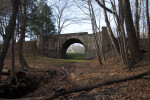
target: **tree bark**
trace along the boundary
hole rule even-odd
[[[100,29],[98,32],[98,40],[97,40],[99,45],[99,49],[101,54],[104,61],[105,63],[106,61],[106,60],[103,50],[102,42],[103,38],[103,36],[101,35],[104,35],[100,33]],[[107,48],[107,47],[106,46],[106,48]],[[107,53],[107,52],[106,51],[106,53]]]
[[[100,65],[103,65],[101,57],[100,49],[97,39],[96,35],[97,31],[97,27],[95,15],[93,9],[92,5],[90,0],[86,1],[88,2],[89,9],[91,21],[93,33],[94,35],[94,43],[96,51],[96,55]]]
[[[124,28],[123,24],[124,25],[123,21],[124,23],[124,14],[121,12],[123,12],[122,9],[122,4],[121,6],[122,3],[121,2],[123,1],[119,0],[118,1],[119,15],[119,17],[117,13],[116,14],[117,11],[115,5],[116,4],[113,4],[112,0],[110,0],[111,2],[112,7],[114,11],[112,12],[114,12],[113,15],[115,16],[116,20],[117,32],[118,30],[117,34],[118,32],[118,38],[120,46],[120,54],[122,58],[122,60],[124,63],[128,68],[130,71],[130,67],[131,67],[129,63],[128,51],[127,53],[128,50],[126,38]]]
[[[122,0],[122,2],[124,14],[126,27],[128,39],[129,49],[131,56],[131,60],[132,64],[134,64],[140,60],[141,60],[141,55],[139,45],[138,39],[137,39],[135,30],[132,17],[130,6],[130,4],[129,0]]]
[[[139,28],[139,17],[138,4],[138,0],[135,0],[135,15],[134,13],[135,21],[135,28],[136,34],[138,41],[140,39]]]
[[[149,12],[149,5],[148,0],[146,0],[146,12],[147,24],[147,28],[148,40],[148,59],[150,59],[150,25]]]
[[[28,67],[29,69],[29,67],[23,55],[23,43],[25,39],[26,23],[26,0],[24,0],[23,3],[22,7],[23,6],[24,7],[20,9],[22,10],[20,11],[21,13],[23,8],[23,12],[21,15],[21,31],[20,38],[18,42],[18,49],[19,59],[21,66],[21,68],[27,70]]]
[[[20,2],[19,1],[21,0],[12,0],[12,15],[11,15],[9,23],[6,29],[6,38],[4,43],[3,44],[0,54],[0,75],[1,75],[4,63],[4,60],[6,56],[10,43],[12,37],[12,33],[14,32],[16,24],[16,19],[18,11],[19,4]]]
[[[14,36],[15,36],[13,31],[12,39],[12,43],[11,47],[12,53],[12,60],[11,73],[11,81],[15,81],[16,80],[15,73],[15,54],[14,50],[15,46],[14,48],[15,43]]]

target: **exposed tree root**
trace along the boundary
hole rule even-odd
[[[141,78],[145,76],[150,75],[150,71],[145,71],[145,72],[132,76],[127,77],[123,78],[115,79],[106,81],[95,85],[82,87],[75,88],[66,90],[59,92],[58,91],[55,95],[51,96],[46,96],[41,99],[42,100],[51,100],[59,97],[60,96],[67,94],[79,92],[84,91],[88,91],[93,89],[96,88],[103,86],[112,84],[116,83],[123,82],[127,81]]]
[[[17,82],[13,83],[9,80],[10,81],[5,82],[5,81],[0,82],[0,98],[4,98],[2,99],[6,98],[9,99],[20,98],[30,92],[32,92],[38,88],[39,84],[39,80],[35,77],[30,77],[28,76],[23,72],[20,71],[16,73]]]

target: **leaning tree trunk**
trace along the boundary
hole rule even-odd
[[[118,36],[118,40],[121,40],[119,41],[120,47],[120,54],[122,58],[123,63],[127,66],[130,71],[130,67],[128,54],[127,50],[128,51],[126,39],[124,28],[123,24],[124,25],[123,21],[124,23],[124,15],[122,11],[122,4],[121,6],[122,3],[121,2],[123,1],[119,0],[118,1],[119,15],[118,17],[118,14],[115,12],[117,12],[116,7],[113,3],[112,0],[110,0],[111,2],[111,3],[113,10],[113,15],[114,15],[116,19],[116,23],[117,29],[118,33],[117,31],[119,38]]]
[[[4,63],[4,60],[6,56],[10,43],[12,36],[13,33],[15,29],[16,23],[16,19],[18,11],[19,3],[20,0],[12,0],[12,14],[10,18],[10,20],[7,28],[6,29],[6,38],[4,43],[3,44],[0,54],[0,75],[1,75]]]
[[[149,9],[148,0],[146,0],[146,12],[147,24],[147,28],[148,40],[148,57],[150,60],[150,24],[149,13]]]
[[[20,38],[18,42],[18,51],[19,59],[21,66],[22,69],[26,69],[26,71],[28,67],[29,69],[29,67],[23,55],[23,43],[25,39],[26,23],[26,0],[24,0],[23,4],[24,2],[23,7],[23,14],[20,15],[22,15],[21,18],[22,19],[21,22],[21,31]]]
[[[116,52],[117,52],[118,55],[120,55],[120,50],[118,42],[115,38],[112,31],[108,18],[107,13],[105,8],[103,8],[104,15],[107,28],[108,33],[112,43],[114,47]],[[102,3],[105,7],[105,0],[101,0]]]
[[[124,14],[126,27],[128,39],[129,49],[131,56],[131,60],[132,64],[134,64],[140,60],[141,59],[141,55],[140,51],[139,44],[138,40],[136,36],[136,32],[134,26],[132,16],[130,7],[130,3],[129,0],[122,0],[122,2]]]

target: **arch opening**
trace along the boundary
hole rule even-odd
[[[63,44],[63,45],[61,49],[61,58],[66,59],[77,59],[82,60],[80,59],[85,59],[85,45],[78,39],[73,38],[68,40]]]

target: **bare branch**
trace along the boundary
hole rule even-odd
[[[100,6],[107,11],[111,13],[113,13],[113,11],[102,4],[99,0],[95,0],[99,5]]]

